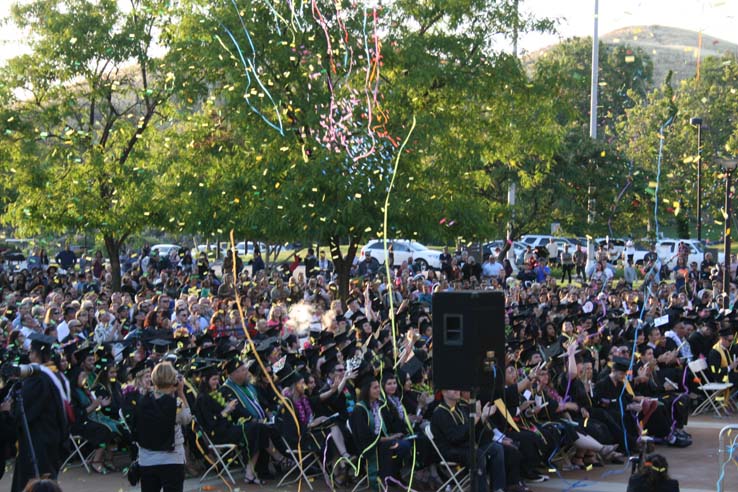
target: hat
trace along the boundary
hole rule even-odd
[[[28,337],[31,341],[31,349],[38,351],[50,351],[52,347],[57,341],[54,337],[48,336],[41,333],[33,332]]]
[[[169,349],[170,346],[174,345],[174,340],[154,339],[146,342],[155,353],[162,354],[166,353]]]
[[[624,372],[630,370],[630,359],[625,358],[621,357],[613,357],[613,365],[612,369],[618,371],[622,371]]]
[[[271,337],[261,341],[256,347],[256,352],[263,356],[269,354],[275,347],[279,346],[279,340],[275,337]]]
[[[724,325],[719,328],[718,335],[721,337],[726,337],[733,336],[734,334],[734,330],[732,326],[728,325]]]
[[[223,369],[227,375],[234,372],[241,367],[245,365],[248,369],[252,366],[256,359],[250,358],[242,358],[237,356],[229,359],[223,364]]]

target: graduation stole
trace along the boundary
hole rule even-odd
[[[457,412],[457,406],[449,407],[444,403],[439,404],[438,408],[441,408],[446,411],[451,415],[452,419],[456,424],[461,425],[465,424],[465,418],[462,412]]]
[[[368,424],[370,429],[374,432],[377,428],[374,413],[372,409],[367,406],[363,400],[356,404],[361,407],[366,411],[368,419]],[[380,423],[380,435],[388,436],[384,420],[381,416],[381,410],[378,410],[379,419]]]
[[[249,413],[258,415],[259,420],[264,420],[266,416],[263,410],[254,396],[249,394],[251,390],[247,387],[245,389],[236,384],[231,379],[227,379],[223,386],[229,388],[234,394],[241,404]]]
[[[624,381],[624,385],[626,390],[630,395],[631,397],[635,397],[635,394],[630,384],[630,382],[627,377],[626,377]],[[609,362],[608,365],[611,369],[612,370],[614,364],[611,362]],[[631,375],[631,371],[627,371],[630,373],[627,375]]]
[[[720,341],[718,341],[713,347],[713,349],[717,351],[719,354],[721,358],[721,368],[727,368],[729,364],[728,360],[729,360],[728,352],[723,348]]]

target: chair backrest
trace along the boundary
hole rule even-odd
[[[707,363],[705,359],[703,358],[698,358],[688,363],[688,365],[691,371],[696,374],[697,373],[703,371],[707,369]]]

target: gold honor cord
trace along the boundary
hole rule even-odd
[[[241,296],[237,289],[236,280],[238,278],[236,270],[237,251],[235,245],[233,228],[230,235],[232,262],[233,284],[236,302],[241,320],[241,326],[250,347],[253,352],[257,362],[263,373],[266,377],[271,388],[283,406],[291,416],[296,426],[297,436],[297,442],[298,460],[301,466],[302,462],[301,437],[302,439],[300,424],[299,420],[291,405],[287,405],[287,400],[278,389],[256,349],[256,347],[250,335],[246,326],[246,319],[241,302]],[[301,492],[302,482],[302,477],[298,482],[298,492]]]

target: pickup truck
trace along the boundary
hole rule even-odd
[[[676,267],[679,242],[683,242],[689,247],[688,264],[696,261],[699,266],[704,258],[705,250],[704,246],[698,241],[693,239],[662,239],[656,242],[656,251],[661,261],[666,263],[669,268]],[[634,259],[634,264],[642,265],[645,256],[649,250],[637,250]],[[724,253],[718,252],[716,259],[714,254],[712,259],[718,263],[724,263]]]

